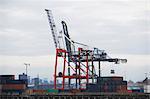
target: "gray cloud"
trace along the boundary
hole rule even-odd
[[[105,49],[114,53],[139,54],[150,54],[148,43],[149,35],[148,33],[150,30],[148,26],[150,21],[148,18],[150,12],[148,8],[146,8],[146,0],[144,1],[133,0],[129,1],[124,0],[120,1],[115,0],[113,1],[96,1],[91,2],[87,0],[85,1],[65,1],[67,0],[62,1],[56,0],[58,1],[53,1],[46,0],[42,2],[38,0],[38,1],[31,0],[24,1],[12,0],[10,3],[6,0],[1,2],[0,12],[1,18],[0,29],[1,41],[0,45],[2,46],[0,49],[1,50],[0,54],[5,55],[44,55],[55,52],[48,49],[53,48],[54,44],[53,45],[52,37],[48,25],[46,13],[44,12],[44,8],[48,8],[53,10],[54,17],[56,22],[59,29],[61,28],[60,21],[63,20],[67,21],[71,37],[75,40],[81,42],[99,47],[102,49]]]

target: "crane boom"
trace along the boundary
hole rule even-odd
[[[55,23],[53,17],[51,10],[45,9],[45,10],[47,13],[47,15],[49,23],[51,30],[54,42],[56,48],[60,48],[60,43],[57,35],[57,31]]]

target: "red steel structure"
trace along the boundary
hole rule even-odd
[[[55,89],[59,89],[64,90],[65,88],[65,80],[68,79],[76,79],[78,81],[79,85],[80,85],[81,85],[81,81],[82,79],[86,79],[86,83],[89,83],[89,78],[93,77],[89,74],[89,57],[88,59],[90,51],[88,50],[83,50],[82,48],[78,48],[78,54],[74,55],[70,57],[72,61],[73,64],[74,62],[74,66],[70,66],[68,63],[69,63],[66,58],[67,54],[68,54],[66,50],[60,49],[56,49],[56,58],[55,65],[54,80],[54,87]],[[57,73],[59,72],[57,72],[59,68],[58,66],[58,62],[59,58],[62,58],[63,60],[63,67],[62,65],[63,69],[62,72]],[[62,78],[62,86],[61,88],[57,88],[57,78]],[[70,67],[71,68],[73,72],[72,71],[71,75],[66,74],[67,67]],[[82,53],[85,52],[84,55],[85,53],[84,57],[85,57],[84,61],[82,60],[80,60],[82,59],[80,58],[84,56],[80,54]],[[84,66],[85,68],[84,69],[80,67],[83,66],[83,61],[85,65]],[[79,89],[82,89],[81,86],[79,86]],[[81,74],[81,72],[83,73],[85,74]]]
[[[100,50],[97,48],[87,49],[80,47],[75,47],[75,44],[81,45],[85,47],[90,47],[86,45],[81,43],[76,42],[71,40],[69,35],[66,23],[63,20],[62,22],[64,37],[60,37],[65,39],[65,43],[66,47],[60,47],[60,45],[59,36],[57,36],[56,27],[51,11],[47,9],[44,10],[48,13],[47,14],[52,34],[56,49],[56,58],[55,62],[54,81],[54,88],[57,89],[63,90],[68,89],[72,89],[71,79],[75,79],[75,88],[72,88],[75,89],[84,89],[84,87],[82,87],[83,84],[94,83],[94,82],[97,78],[101,76],[100,62],[104,61],[109,62],[113,62],[117,64],[121,62],[124,63],[128,62],[127,61],[126,59],[113,58],[109,57],[105,51],[104,50]],[[98,62],[98,76],[95,70],[95,63]],[[60,84],[56,83],[58,79],[62,79],[62,83]],[[58,64],[60,59],[61,61],[62,59],[62,65]],[[61,72],[60,69],[61,67],[63,67]],[[65,82],[67,78],[68,82],[68,83]],[[90,79],[92,79],[92,82],[90,82]],[[83,79],[84,81],[84,82],[82,81]],[[57,86],[60,85],[62,86]],[[68,68],[68,72],[67,70]],[[69,86],[66,86],[67,85]]]

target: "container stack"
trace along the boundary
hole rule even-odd
[[[15,80],[15,76],[13,75],[0,75],[0,93],[3,94],[20,94],[24,92],[26,88],[26,84],[25,81],[21,80]]]
[[[87,91],[90,92],[118,92],[122,93],[127,92],[127,81],[123,81],[123,77],[117,77],[119,76],[115,77],[117,76],[113,77],[98,77],[97,79],[97,83],[95,84],[87,84]]]
[[[37,95],[41,94],[39,95],[44,94],[55,94],[59,93],[59,90],[55,89],[49,89],[45,90],[39,89],[29,89],[25,91],[27,92],[26,93],[30,95],[34,95],[39,94]]]
[[[10,80],[14,80],[15,78],[15,76],[13,75],[0,75],[0,85],[2,83],[6,83],[6,81]]]

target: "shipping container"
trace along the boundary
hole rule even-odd
[[[58,93],[60,91],[56,89],[48,89],[47,92],[50,93]]]
[[[6,84],[25,84],[25,81],[21,80],[8,80],[7,79]]]
[[[33,90],[33,94],[46,94],[47,92],[47,90]]]
[[[132,90],[127,90],[128,93],[132,93]]]
[[[2,93],[5,94],[9,94],[18,95],[23,93],[25,91],[23,90],[2,90]]]
[[[15,76],[13,75],[0,75],[0,79],[7,79],[14,80],[15,78]]]
[[[117,76],[113,77],[98,77],[97,79],[97,83],[109,81],[111,82],[114,81],[123,81],[123,77],[120,77]]]
[[[33,89],[27,89],[25,92],[25,93],[30,95],[33,94]]]
[[[7,90],[22,90],[26,89],[26,85],[24,84],[4,84],[2,87],[2,89]]]
[[[132,89],[132,93],[141,93],[141,89]]]
[[[7,80],[14,80],[15,78],[15,76],[13,75],[0,75],[0,84],[5,84]]]
[[[118,87],[117,85],[117,90],[127,90],[127,85],[119,85]]]
[[[123,77],[115,76],[111,78],[113,79],[111,80],[119,81],[123,81]]]
[[[122,81],[121,85],[127,85],[127,81]]]
[[[115,76],[113,77],[101,77],[97,78],[97,83],[95,84],[87,84],[87,91],[90,92],[118,92],[116,91],[123,92],[127,92],[127,81],[123,81],[123,77]]]
[[[127,85],[121,85],[117,86],[117,91],[115,91],[120,93],[121,91],[121,93],[128,92],[127,89]]]

